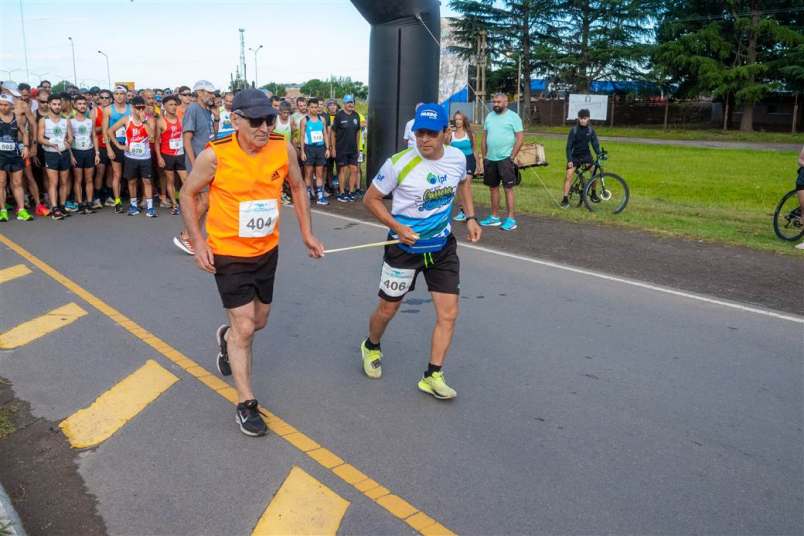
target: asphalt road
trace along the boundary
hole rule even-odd
[[[358,348],[376,299],[381,250],[332,254],[319,261],[306,258],[291,211],[285,209],[274,307],[268,327],[255,342],[254,380],[259,399],[269,410],[459,534],[801,534],[804,530],[802,318],[775,316],[463,247],[461,315],[445,371],[459,398],[445,404],[417,391],[416,383],[426,365],[434,315],[424,283],[408,298],[384,339],[384,378],[373,382],[362,377]],[[248,534],[294,464],[352,503],[338,531],[344,534],[411,534],[413,529],[275,435],[260,439],[245,438],[237,429],[230,404],[36,268],[31,275],[0,285],[0,332],[70,301],[80,304],[89,314],[60,330],[13,351],[0,352],[0,375],[11,380],[17,397],[30,403],[33,415],[60,422],[152,358],[181,379],[101,446],[77,453],[78,468],[110,534]],[[61,222],[3,223],[0,232],[183,353],[214,372],[214,332],[224,317],[212,279],[170,244],[180,219],[164,215],[156,220],[111,215],[108,211],[91,216],[76,216]],[[316,213],[313,227],[328,248],[382,240],[382,229]],[[29,263],[0,243],[0,268]]]

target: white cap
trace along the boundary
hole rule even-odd
[[[114,89],[114,90],[115,93],[120,92],[128,93],[128,88],[125,86],[121,85],[117,85]]]
[[[21,96],[19,91],[18,86],[15,82],[8,80],[1,83],[3,89],[6,90],[14,96],[17,97]]]
[[[13,105],[14,104],[14,100],[12,96],[4,94],[2,95],[0,95],[0,101],[7,102]]]
[[[192,89],[194,91],[205,90],[203,91],[212,92],[216,91],[216,89],[212,83],[208,81],[204,80],[198,80],[194,85]]]

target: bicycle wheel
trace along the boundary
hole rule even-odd
[[[629,189],[625,181],[618,175],[611,173],[604,173],[593,176],[586,185],[583,194],[583,200],[588,210],[592,212],[607,214],[619,214],[626,206],[630,197]]]
[[[796,191],[793,190],[784,195],[776,208],[773,217],[773,227],[776,235],[781,239],[787,241],[795,241],[801,239],[804,234],[804,223],[802,219],[801,209]]]

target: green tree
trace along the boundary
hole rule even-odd
[[[659,27],[658,36],[659,45],[654,60],[663,66],[680,81],[682,92],[689,95],[709,94],[728,103],[732,98],[742,109],[740,131],[753,130],[753,108],[755,103],[774,90],[784,88],[800,88],[804,78],[804,59],[802,25],[804,18],[804,2],[800,0],[671,0]]]
[[[52,85],[51,91],[55,94],[66,92],[69,88],[73,86],[72,82],[66,80],[62,80],[56,84]]]
[[[486,32],[487,53],[492,65],[505,73],[514,73],[514,93],[516,89],[516,76],[520,60],[522,67],[522,93],[524,97],[523,109],[521,114],[525,122],[529,122],[531,107],[531,93],[529,80],[534,72],[543,69],[543,59],[535,53],[538,43],[548,39],[553,29],[550,19],[556,0],[506,0],[499,2],[492,0],[450,0],[450,7],[463,16],[452,21],[458,46],[452,47],[452,51],[466,58],[475,59],[477,50],[476,41],[481,32]],[[492,80],[487,72],[487,89],[491,89]],[[494,80],[498,85],[501,80]]]
[[[605,78],[616,79],[643,78],[652,49],[654,28],[660,5],[660,0],[557,0],[551,20],[552,29],[539,52],[544,66],[554,71],[561,82],[569,83],[582,92],[590,91],[592,82]]]
[[[274,82],[270,82],[260,87],[260,89],[264,89],[270,91],[274,95],[281,97],[284,97],[286,94],[286,85]]]
[[[363,83],[359,81],[354,81],[349,77],[336,77],[334,76],[327,80],[313,79],[306,82],[301,86],[300,90],[302,94],[324,98],[342,98],[349,93],[358,99],[365,100],[368,95],[368,87]]]

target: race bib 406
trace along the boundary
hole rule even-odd
[[[400,297],[409,291],[415,278],[416,271],[413,269],[402,269],[392,267],[384,262],[382,269],[380,284],[380,289],[388,296],[394,298]]]

